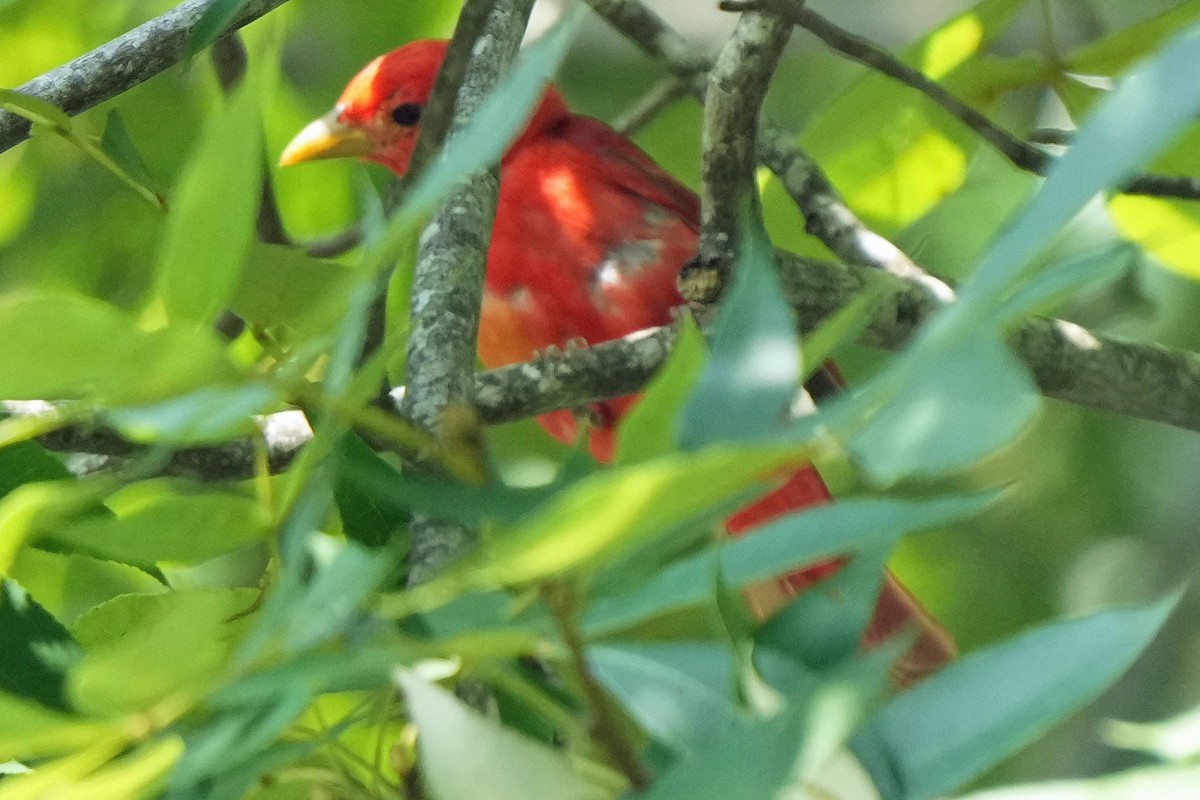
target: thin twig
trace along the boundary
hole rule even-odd
[[[936,301],[945,302],[953,299],[953,293],[946,284],[926,273],[891,242],[867,228],[839,195],[817,163],[795,144],[794,138],[764,116],[759,122],[758,153],[759,160],[776,174],[805,217],[807,231],[823,242],[835,255],[849,263],[869,266],[918,283]],[[688,83],[694,95],[702,99],[707,86],[705,75],[712,64],[660,17],[638,0],[585,0],[591,8],[674,76]],[[715,297],[720,292],[718,287],[710,293]]]
[[[587,660],[586,645],[578,624],[577,600],[574,588],[563,582],[553,582],[542,585],[541,594],[569,655],[571,669],[582,692],[589,713],[592,733],[595,739],[606,751],[614,764],[625,776],[634,790],[640,792],[649,787],[652,777],[623,729],[618,708],[592,672]]]
[[[734,11],[769,8],[786,15],[792,22],[813,34],[834,50],[902,84],[918,91],[969,128],[1018,168],[1037,175],[1046,175],[1057,156],[1017,137],[991,121],[987,116],[961,100],[939,83],[897,58],[884,48],[861,36],[846,31],[819,14],[800,0],[725,0],[719,5],[723,10]],[[1200,199],[1200,179],[1183,176],[1142,174],[1129,179],[1117,190],[1123,193],[1193,200]]]
[[[18,87],[16,91],[46,100],[73,116],[117,96],[165,70],[183,61],[188,40],[196,23],[212,0],[187,0],[173,9],[81,56]],[[31,124],[24,117],[0,110],[0,153],[28,138]],[[248,0],[232,22],[228,30],[237,30],[283,4],[287,0]]]
[[[672,77],[658,83],[633,103],[610,124],[612,128],[623,135],[631,136],[642,129],[667,108],[689,93],[691,89],[684,83]]]

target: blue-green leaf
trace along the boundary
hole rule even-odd
[[[625,628],[647,618],[702,602],[712,595],[715,557],[720,559],[721,575],[729,586],[738,587],[784,574],[798,567],[865,548],[881,546],[909,533],[977,513],[997,496],[992,493],[918,501],[883,499],[852,499],[791,515],[757,529],[753,535],[722,543],[718,551],[709,550],[683,560],[664,570],[652,581],[639,588],[623,590],[620,594],[596,598],[583,617],[585,629],[592,635]]]
[[[732,286],[723,302],[713,334],[711,355],[680,417],[680,443],[686,450],[717,442],[744,442],[777,438],[799,381],[801,365],[796,318],[784,301],[775,266],[774,253],[764,235],[751,224],[742,225],[742,240]]]
[[[1029,742],[1103,690],[1123,672],[1147,646],[1174,607],[1179,597],[1175,596],[1146,607],[1103,611],[1081,619],[1052,624],[966,657],[902,695],[869,720],[851,744],[874,777],[885,799],[924,800],[953,790]]]

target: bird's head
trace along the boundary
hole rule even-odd
[[[422,40],[410,43],[373,60],[350,80],[332,111],[309,124],[296,135],[283,151],[279,164],[285,166],[318,159],[355,156],[382,164],[400,176],[407,171],[423,113],[448,45],[446,40]],[[552,123],[568,113],[561,96],[551,87],[547,92],[523,136]]]

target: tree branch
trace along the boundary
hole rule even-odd
[[[916,90],[971,129],[1019,169],[1042,176],[1046,175],[1057,156],[1015,136],[994,123],[985,115],[961,100],[939,83],[897,58],[881,46],[839,27],[804,4],[803,0],[751,0],[747,2],[725,0],[719,6],[725,11],[740,11],[767,8],[786,15],[793,23],[815,35],[832,49],[900,83]],[[1121,193],[1192,200],[1200,199],[1200,180],[1187,176],[1141,174],[1130,178],[1118,189]]]
[[[187,42],[196,23],[212,0],[187,0],[172,10],[73,60],[18,87],[17,91],[46,100],[72,115],[81,113],[132,88],[183,60]],[[0,110],[0,153],[28,138],[31,124],[23,117]],[[229,30],[237,30],[283,4],[287,0],[249,0],[233,21]]]
[[[499,191],[498,167],[473,176],[456,188],[433,216],[421,237],[411,290],[411,328],[406,361],[406,389],[401,401],[402,413],[430,431],[437,431],[444,412],[451,406],[469,407],[472,401],[475,355],[487,254]],[[448,134],[452,137],[459,134],[514,61],[534,0],[468,0],[441,72],[461,81]],[[421,517],[413,522],[408,582],[411,586],[434,574],[467,549],[473,537],[461,526]],[[490,13],[479,15],[476,5],[490,9]]]
[[[758,119],[768,86],[790,33],[790,25],[774,15],[754,12],[742,15],[709,73],[705,95],[702,146],[701,228],[698,259],[702,268],[716,271],[715,285],[724,284],[733,267],[738,249],[740,231],[749,208],[756,224],[761,226],[761,211],[754,179]]]
[[[794,138],[765,117],[759,121],[758,159],[776,174],[805,217],[807,231],[819,239],[838,257],[849,263],[869,266],[917,283],[933,298],[945,302],[953,299],[953,293],[946,284],[926,273],[892,243],[867,228],[845,203],[814,160],[795,145]],[[696,54],[696,49],[651,10],[637,0],[586,0],[589,6],[673,75],[688,82],[694,95],[702,99],[706,88],[705,75],[712,61]]]
[[[1016,327],[1009,337],[1010,346],[1031,371],[1043,395],[1099,411],[1118,414],[1200,432],[1200,355],[1096,334],[1064,320],[1033,318]],[[615,340],[477,374],[474,380],[475,407],[483,421],[490,424],[509,422],[561,408],[576,407],[637,391],[666,358],[674,341],[674,329],[669,326],[643,331]],[[860,340],[863,344],[893,350],[903,347],[923,321],[941,305],[920,286],[865,268],[777,253],[786,300],[796,309],[802,329],[810,330],[860,292],[869,280],[890,282],[890,293]],[[207,480],[239,479],[253,476],[253,445],[248,441],[184,450],[166,466],[167,473]],[[38,438],[49,450],[95,453],[127,457],[141,449],[101,426],[71,425]],[[294,424],[271,431],[278,414],[265,418],[260,425],[275,466],[285,466],[307,439]],[[24,417],[48,413],[48,403],[8,402],[0,406],[6,414]]]

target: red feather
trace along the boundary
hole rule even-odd
[[[672,309],[683,304],[675,285],[680,267],[695,254],[699,227],[699,203],[696,195],[662,170],[635,144],[596,119],[571,113],[559,93],[550,87],[526,128],[501,161],[501,189],[489,253],[479,339],[479,357],[488,368],[525,361],[548,349],[576,342],[598,343],[671,321]],[[402,175],[408,166],[416,130],[393,121],[392,110],[403,104],[426,104],[447,43],[424,41],[411,43],[373,61],[349,83],[337,106],[338,121],[372,144],[366,156]],[[919,641],[896,669],[897,682],[904,683],[938,667],[953,656],[953,644],[942,629],[888,572],[874,618],[863,638],[868,646],[909,625],[920,631]],[[738,536],[784,514],[831,500],[827,487],[813,466],[805,466],[783,479],[778,487],[726,520],[728,534]],[[812,566],[746,591],[748,604],[759,618],[769,616],[792,596],[837,571],[840,560]],[[614,428],[638,398],[634,394],[591,405],[590,447],[597,460],[611,460]],[[579,435],[575,416],[567,410],[540,416],[540,423],[556,438],[570,443]]]

